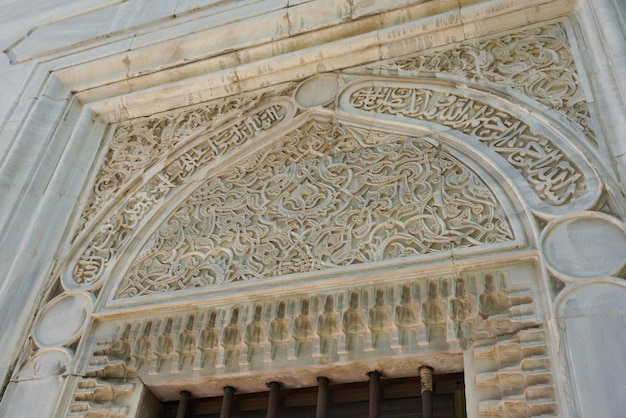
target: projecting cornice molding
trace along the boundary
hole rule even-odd
[[[376,2],[376,6],[367,6],[352,2],[339,3],[328,0],[328,8],[318,2],[259,2],[254,14],[229,25],[227,30],[209,12],[217,9],[198,10],[179,18],[145,24],[144,30],[151,33],[132,32],[133,38],[122,42],[110,34],[79,42],[80,46],[61,55],[47,54],[46,59],[38,58],[69,91],[107,122],[115,122],[261,88],[295,78],[303,79],[324,71],[330,71],[377,61],[509,29],[521,21],[532,23],[566,15],[573,11],[574,2],[566,0],[500,1],[479,2],[471,5],[460,5],[457,0],[432,1]],[[267,25],[258,24],[258,18],[267,19]],[[208,15],[209,22],[202,22],[203,13]],[[317,16],[313,22],[306,19],[308,15]],[[228,1],[222,8],[234,7]],[[125,7],[124,3],[109,7]],[[247,24],[254,17],[255,25]],[[160,99],[153,100],[156,92]],[[314,7],[315,13],[306,11]]]

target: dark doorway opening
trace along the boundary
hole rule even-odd
[[[380,418],[422,418],[422,408],[419,376],[394,379],[381,378],[380,409]],[[353,418],[368,417],[369,395],[369,381],[353,383],[329,385],[329,397],[327,418]],[[438,418],[466,418],[463,372],[451,374],[433,376],[433,417]],[[295,389],[281,388],[277,416],[288,418],[307,418],[316,416],[317,387]],[[268,404],[268,391],[257,393],[235,393],[232,399],[230,418],[265,418]],[[191,418],[219,418],[223,397],[191,399],[185,416]],[[163,406],[163,418],[175,418],[179,402],[165,402]]]

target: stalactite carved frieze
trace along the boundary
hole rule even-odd
[[[511,225],[498,199],[479,177],[454,157],[425,138],[413,138],[340,125],[320,120],[312,120],[278,141],[271,149],[263,151],[208,181],[183,202],[152,236],[127,272],[116,292],[116,298],[129,298],[159,292],[214,286],[238,281],[312,271],[336,267],[508,242],[514,239]]]
[[[554,22],[539,27],[535,27],[500,35],[464,42],[435,51],[428,51],[374,65],[369,67],[382,74],[400,72],[407,75],[413,73],[445,73],[462,76],[475,80],[486,80],[510,87],[561,113],[574,122],[590,137],[594,139],[588,104],[584,94],[566,31],[562,23]]]
[[[541,327],[521,330],[516,335],[500,337],[489,343],[473,349],[473,360],[482,371],[476,374],[474,384],[478,389],[478,417],[493,417],[512,418],[558,416],[558,410],[545,329]]]
[[[578,166],[569,158],[567,154],[542,133],[533,128],[523,120],[500,108],[497,108],[478,98],[466,97],[444,89],[438,89],[398,82],[363,81],[348,89],[344,106],[362,111],[437,123],[459,131],[487,146],[498,154],[514,169],[524,177],[540,201],[552,206],[562,206],[581,196],[586,191],[585,178]]]
[[[130,382],[125,380],[86,378],[79,381],[68,414],[68,418],[125,418],[129,417],[130,407],[124,404],[125,400],[141,387],[141,382]]]
[[[334,291],[279,297],[269,295],[237,304],[219,305],[182,313],[156,313],[150,317],[119,321],[104,328],[107,333],[96,335],[90,362],[84,379],[119,379],[139,377],[145,382],[191,376],[229,375],[250,371],[330,364],[337,362],[463,349],[478,341],[492,341],[516,334],[521,330],[532,330],[541,328],[531,285],[512,278],[508,270],[457,276],[443,276],[375,285],[359,286]]]
[[[219,157],[247,142],[256,136],[275,127],[287,118],[293,115],[293,108],[290,101],[276,99],[236,119],[226,126],[197,137],[190,145],[178,151],[165,166],[162,170],[151,177],[128,198],[120,208],[114,211],[103,221],[70,270],[64,277],[65,283],[72,287],[90,286],[98,282],[110,261],[130,238],[138,225],[155,206],[163,201],[172,190],[188,181],[195,174]]]
[[[126,400],[140,381],[147,385],[164,383],[204,381],[211,377],[231,379],[234,385],[238,378],[263,371],[332,366],[338,364],[377,362],[392,358],[398,360],[428,353],[458,353],[467,349],[466,368],[475,371],[468,389],[476,401],[476,416],[522,417],[558,415],[551,358],[545,326],[535,296],[536,290],[530,277],[535,268],[529,264],[501,268],[370,283],[331,290],[257,295],[236,303],[226,301],[174,312],[158,309],[146,315],[97,321],[91,341],[86,349],[91,355],[74,392],[68,416],[88,417],[109,411],[115,416],[127,417]]]

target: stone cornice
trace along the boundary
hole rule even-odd
[[[301,79],[318,73],[358,65],[508,29],[523,21],[532,23],[570,14],[575,7],[572,0],[525,0],[476,2],[470,5],[456,1],[420,2],[406,2],[401,7],[373,16],[368,15],[381,10],[368,11],[355,6],[345,14],[345,18],[337,20],[335,12],[308,25],[314,30],[293,30],[290,23],[277,33],[260,35],[250,28],[246,20],[233,24],[230,35],[217,27],[189,33],[159,44],[128,45],[123,51],[102,50],[96,59],[93,49],[47,63],[62,84],[72,90],[83,104],[90,103],[92,110],[109,123],[152,114],[171,108],[184,106],[284,82],[287,77]],[[286,9],[289,22],[295,21],[311,7],[321,11],[324,7],[316,2],[297,5]],[[237,39],[231,39],[227,48],[215,41],[238,32]],[[277,22],[278,15],[269,14],[267,22]]]

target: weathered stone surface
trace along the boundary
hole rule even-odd
[[[280,380],[288,387],[313,386],[321,374],[335,382],[366,381],[366,372],[378,370],[390,378],[417,374],[418,366],[429,365],[438,373],[465,371],[468,416],[620,416],[621,359],[626,238],[623,179],[626,173],[624,140],[626,68],[624,5],[613,0],[375,1],[188,1],[37,1],[27,10],[8,0],[0,20],[0,43],[6,59],[0,66],[0,280],[0,375],[5,385],[0,410],[2,416],[136,417],[154,414],[160,400],[176,399],[183,388],[198,396],[217,396],[226,384],[245,391],[262,391],[266,380]]]

